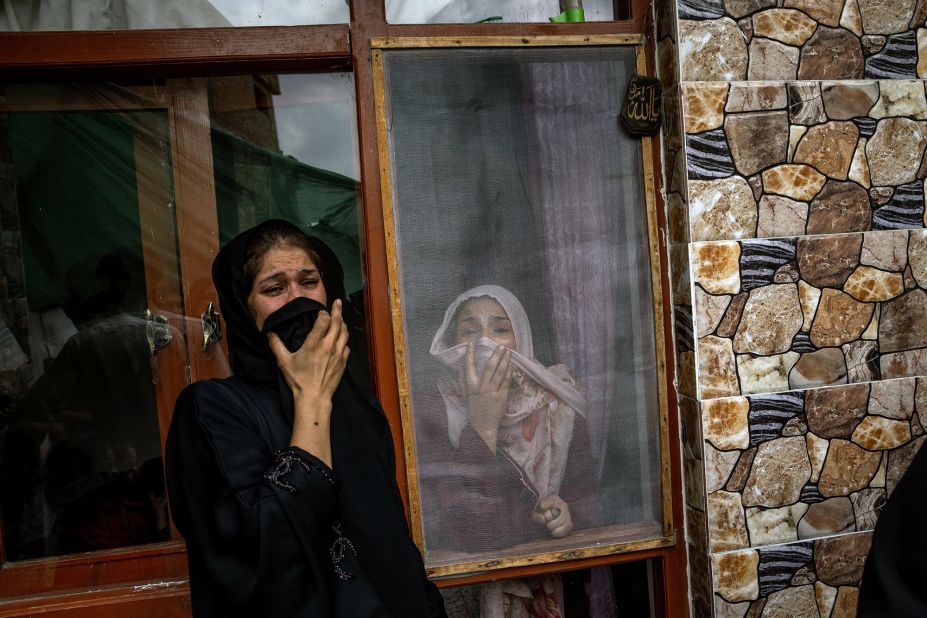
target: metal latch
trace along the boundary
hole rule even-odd
[[[159,350],[169,345],[172,340],[172,336],[168,320],[165,316],[153,314],[147,307],[145,312],[146,328],[146,337],[151,357],[155,356]]]
[[[210,301],[206,309],[201,316],[201,322],[203,333],[202,351],[205,352],[214,344],[222,339],[222,335],[220,315],[215,309],[213,301]]]

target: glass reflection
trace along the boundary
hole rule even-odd
[[[14,353],[4,357],[2,386],[4,426],[1,483],[5,559],[14,560],[149,543],[169,538],[156,400],[144,315],[147,299],[135,154],[140,141],[157,141],[166,124],[166,113],[130,112],[11,112],[0,127],[0,148],[3,154],[3,267],[6,298],[1,313],[4,336]]]
[[[351,328],[349,371],[360,384],[368,384],[368,359],[364,320],[364,303],[359,230],[360,220],[359,165],[356,147],[355,101],[353,76],[349,73],[214,78],[210,80],[210,111],[220,243],[225,243],[240,232],[268,219],[279,218],[293,222],[309,234],[320,238],[335,252],[344,270],[348,302],[345,306],[345,318]]]
[[[554,0],[539,2],[535,0],[514,0],[506,2],[495,0],[386,0],[387,22],[395,24],[457,23],[472,23],[488,20],[516,23],[544,22],[561,13],[558,2]],[[626,0],[584,0],[582,4],[586,21],[611,21],[616,19],[615,4],[619,4],[618,18],[624,18]]]
[[[7,0],[0,5],[0,31],[11,32],[92,30],[118,30],[295,25],[347,23],[350,18],[347,0],[161,0],[154,2],[147,0]]]

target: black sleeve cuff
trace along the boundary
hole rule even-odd
[[[315,475],[333,488],[337,494],[341,488],[331,468],[319,459],[301,448],[294,446],[290,446],[275,453],[273,463],[263,476],[265,480],[278,487],[294,494],[299,492],[299,488],[293,483],[302,484],[292,478],[292,474],[299,474],[311,477]]]

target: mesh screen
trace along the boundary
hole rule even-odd
[[[640,143],[619,131],[618,117],[623,91],[636,60],[633,48],[535,49],[393,50],[383,53],[399,281],[426,558],[428,566],[576,548],[658,535],[661,521],[658,437],[658,402],[646,212]]]

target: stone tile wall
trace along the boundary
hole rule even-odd
[[[925,222],[927,121],[927,0],[670,0],[656,3],[658,60],[665,88],[664,169],[681,414],[692,616],[853,616],[862,564],[878,511],[925,439],[927,376],[927,232]]]
[[[855,533],[824,539],[713,554],[711,558],[711,571],[715,583],[714,614],[717,618],[771,617],[794,618],[851,618],[855,616],[859,582],[866,554],[871,543],[871,535],[867,533]]]
[[[794,80],[818,79],[848,80],[893,78],[906,79],[927,76],[927,2],[914,0],[678,0],[678,25],[681,72],[683,81]]]
[[[873,529],[882,505],[927,437],[921,421],[927,421],[927,379],[910,378],[816,389],[702,401],[704,482],[707,501],[708,549],[714,553]]]

